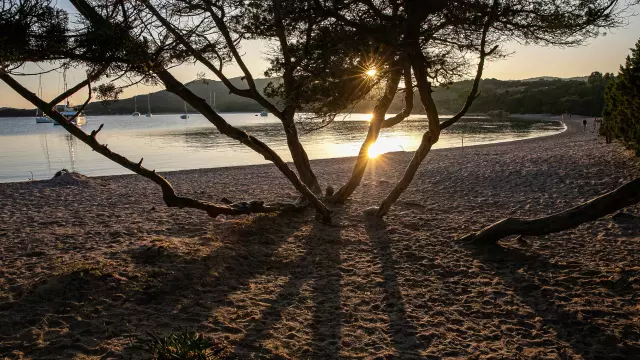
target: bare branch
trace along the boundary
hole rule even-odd
[[[405,89],[403,90],[405,93],[404,107],[400,113],[390,118],[384,120],[382,124],[381,128],[389,128],[394,126],[398,124],[408,117],[411,113],[413,109],[413,100],[414,94],[413,89],[411,69],[410,63],[408,61],[404,61],[403,67],[404,75]]]

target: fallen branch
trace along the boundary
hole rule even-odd
[[[469,234],[458,240],[477,245],[493,244],[502,239],[511,235],[538,236],[559,232],[574,228],[582,224],[592,221],[640,202],[640,178],[637,178],[612,191],[570,209],[544,217],[532,219],[506,218],[478,232]]]

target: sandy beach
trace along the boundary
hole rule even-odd
[[[182,326],[197,330],[225,344],[235,358],[324,359],[640,359],[640,206],[555,235],[501,241],[501,247],[477,249],[455,242],[458,237],[509,216],[534,217],[562,210],[615,188],[640,175],[640,161],[617,144],[607,144],[592,131],[591,122],[584,133],[580,120],[574,119],[562,134],[507,143],[431,151],[411,186],[382,223],[363,216],[362,210],[378,204],[402,173],[412,153],[390,153],[372,161],[363,182],[350,201],[334,209],[333,226],[314,222],[312,209],[298,215],[262,215],[211,219],[197,210],[170,209],[163,205],[158,187],[146,179],[131,175],[80,179],[76,184],[47,181],[0,184],[0,359],[117,359],[137,356],[130,347],[133,335],[152,330],[167,333]],[[166,174],[179,193],[218,203],[222,196],[234,201],[253,199],[272,201],[296,198],[295,190],[272,165],[178,171]],[[353,158],[312,161],[322,185],[340,186],[351,172]]]

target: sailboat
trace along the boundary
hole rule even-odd
[[[67,98],[64,105],[56,105],[55,109],[59,114],[63,116],[68,120],[72,119],[71,123],[77,126],[81,125],[86,124],[86,115],[82,112],[78,113],[78,109],[74,106],[71,106],[70,103],[69,98]],[[63,72],[64,89],[65,93],[67,91],[66,70],[65,68]],[[61,125],[56,121],[54,121],[54,125]]]
[[[184,114],[180,115],[180,118],[183,119],[188,119],[189,117],[187,110],[186,101],[184,103],[184,110],[185,110]]]
[[[137,110],[137,96],[134,96],[134,113],[133,111],[132,116],[134,116],[139,117],[140,115],[140,114]]]
[[[43,113],[41,115],[38,108],[36,108],[36,113],[35,120],[36,118],[36,123],[51,123],[54,121],[53,120]],[[42,98],[42,86],[41,79],[42,75],[41,74],[39,78],[38,97]]]
[[[150,108],[150,94],[148,94],[148,112],[146,113],[146,117],[152,117],[152,114]]]

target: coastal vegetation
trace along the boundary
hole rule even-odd
[[[628,148],[634,151],[640,157],[640,41],[638,41],[627,58],[624,65],[621,65],[619,72],[612,81],[608,82],[604,97],[606,104],[603,114],[603,125],[600,132],[604,135],[611,135],[623,142]]]

